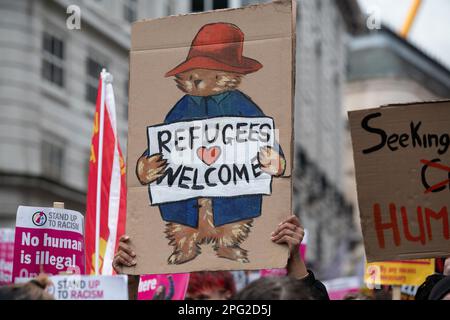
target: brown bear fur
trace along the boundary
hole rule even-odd
[[[247,251],[238,246],[247,238],[252,226],[252,219],[240,221],[238,222],[215,227],[213,223],[213,218],[212,201],[208,198],[198,198],[199,212],[199,221],[198,228],[193,228],[175,223],[167,223],[165,232],[169,240],[169,244],[175,247],[172,253],[168,260],[169,264],[180,264],[192,260],[201,253],[200,245],[205,244],[212,244],[217,256],[241,262],[248,262]]]

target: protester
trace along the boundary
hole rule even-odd
[[[446,276],[450,276],[450,257],[445,260],[443,275],[444,274]]]
[[[276,243],[282,245],[287,245],[289,248],[289,257],[287,267],[287,271],[292,283],[292,279],[298,280],[294,286],[297,288],[310,288],[305,292],[305,296],[311,295],[316,299],[329,299],[325,286],[319,281],[315,279],[314,274],[309,270],[307,270],[305,263],[301,257],[299,247],[304,236],[304,230],[296,216],[291,216],[279,224],[271,235],[271,240]],[[119,249],[116,254],[113,261],[113,267],[117,273],[121,273],[121,267],[126,265],[130,267],[136,265],[136,254],[129,245],[129,236],[125,235],[120,238]],[[131,299],[136,298],[139,281],[139,276],[131,276],[129,279],[129,294]],[[226,298],[232,296],[233,291],[222,288],[222,293],[218,292],[208,292],[208,297],[220,298]],[[200,298],[206,298],[206,295],[201,294]],[[270,285],[276,287],[275,283]],[[194,272],[194,282],[196,276]],[[195,298],[192,294],[191,298]]]
[[[228,300],[236,293],[236,289],[233,276],[230,272],[224,271],[219,271],[215,272],[191,272],[186,296],[186,300]]]
[[[431,292],[433,291],[437,284],[450,275],[450,258],[445,258],[447,259],[441,258],[443,259],[436,259],[436,273],[427,277],[425,281],[419,287],[415,296],[415,300],[440,300],[438,299],[431,299]]]
[[[424,282],[419,287],[417,291],[415,296],[415,300],[428,300],[431,292],[432,290],[438,282],[444,278],[445,276],[441,274],[435,274],[428,276]]]
[[[232,298],[235,300],[324,300],[324,295],[316,294],[319,292],[312,290],[311,286],[302,281],[288,276],[283,277],[263,277],[251,283]],[[326,297],[328,296],[325,290]]]
[[[450,276],[444,276],[440,281],[435,284],[430,293],[428,300],[450,300]]]
[[[0,300],[54,300],[53,296],[51,295],[45,290],[51,283],[47,275],[40,275],[34,279],[33,279],[26,283],[22,284],[16,284],[0,287]]]
[[[304,231],[297,217],[293,216],[278,225],[276,229],[271,235],[271,240],[279,244],[288,244],[290,255],[287,266],[287,277],[273,277],[261,278],[250,284],[235,296],[234,298],[238,300],[252,300],[257,299],[280,300],[292,299],[293,300],[330,300],[325,286],[320,281],[316,280],[312,271],[308,270],[300,254],[299,248],[304,235]]]

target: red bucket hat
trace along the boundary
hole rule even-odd
[[[228,23],[213,23],[204,25],[199,31],[192,42],[188,56],[185,61],[166,73],[166,77],[172,76],[193,69],[207,69],[216,70],[246,74],[254,72],[262,68],[262,64],[255,60],[242,55],[243,49],[244,34],[236,25]]]

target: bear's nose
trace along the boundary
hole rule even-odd
[[[202,83],[202,80],[194,80],[194,83],[196,87],[200,84],[201,81]]]

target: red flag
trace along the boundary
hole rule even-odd
[[[85,237],[86,255],[86,274],[95,274],[98,267],[98,274],[109,275],[113,274],[112,262],[120,237],[125,231],[126,207],[126,195],[125,166],[117,134],[115,102],[111,75],[103,71],[99,81],[95,116],[90,155],[87,200]],[[96,247],[98,251],[98,266],[96,260]],[[102,153],[99,148],[102,143]],[[103,125],[99,120],[103,118]]]

